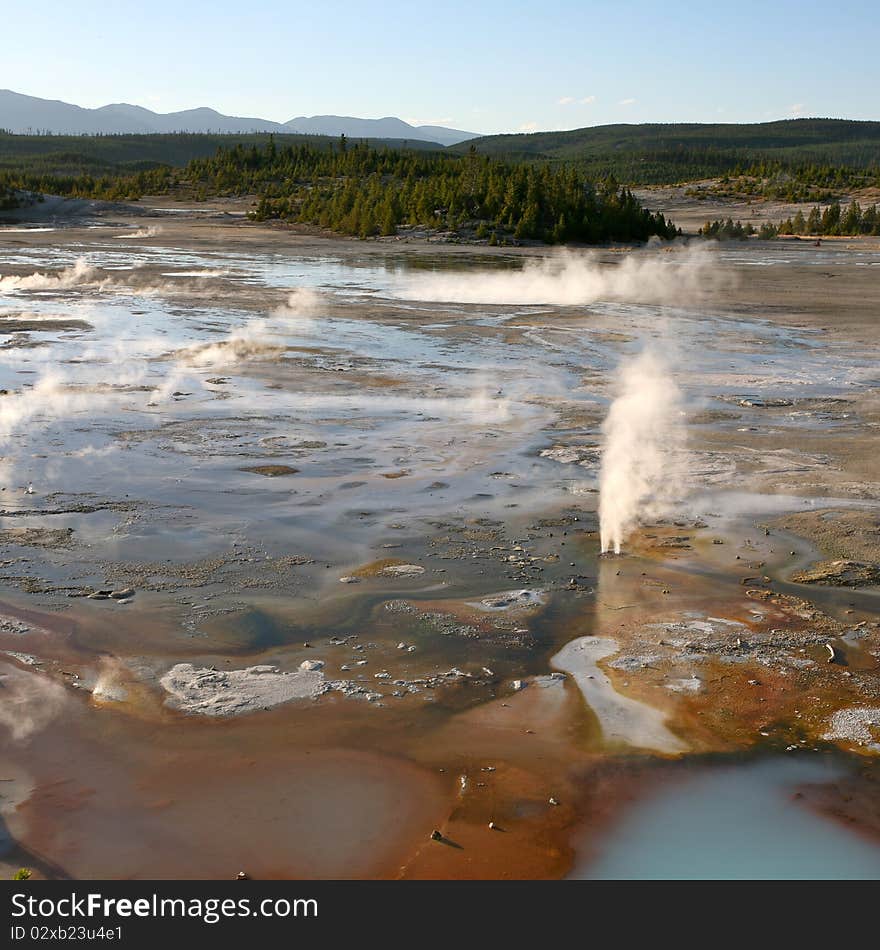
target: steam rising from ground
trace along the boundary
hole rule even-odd
[[[207,281],[229,275],[227,270],[205,268],[194,270],[183,270],[159,274],[159,280],[148,266],[138,265],[130,268],[102,270],[90,264],[83,258],[79,258],[71,265],[53,272],[38,272],[28,275],[10,275],[0,277],[0,294],[7,294],[31,291],[42,292],[58,292],[77,289],[81,290],[114,292],[141,296],[164,295],[177,296],[197,294],[203,296],[208,286]],[[133,234],[124,236],[150,236]]]
[[[128,231],[122,234],[114,235],[116,239],[137,239],[153,237],[159,234],[161,230],[158,226],[146,226],[148,227],[139,228],[133,231]]]
[[[25,290],[48,290],[57,291],[85,285],[100,286],[101,282],[95,269],[81,258],[72,265],[54,273],[44,273],[38,272],[25,276],[12,275],[0,278],[0,293],[7,293]]]
[[[167,351],[167,344],[160,338],[139,339],[134,355],[120,344],[116,352],[85,350],[78,362],[110,367],[111,378],[84,383],[79,376],[47,360],[34,384],[0,398],[0,452],[4,451],[14,433],[36,423],[43,425],[81,413],[97,414],[122,400],[130,399],[133,391],[150,386],[149,405],[161,403],[187,382],[193,369],[232,365],[248,358],[284,349],[278,335],[289,331],[311,332],[315,323],[308,314],[315,313],[320,301],[320,296],[310,289],[297,289],[290,293],[286,302],[268,317],[255,319],[233,330],[221,342],[191,347],[179,354],[172,368],[158,386],[152,386],[151,372],[160,364],[150,360]],[[94,271],[80,261],[56,275],[35,274],[25,278],[4,278],[0,280],[26,282],[15,284],[13,289],[59,288],[92,279]],[[31,365],[41,357],[28,354]]]
[[[657,519],[669,511],[670,504],[681,490],[684,473],[680,471],[679,454],[685,442],[682,421],[681,393],[662,358],[654,352],[646,351],[624,363],[618,370],[617,393],[603,425],[604,443],[600,472],[600,501],[599,506],[601,551],[620,553],[622,543],[642,519]]]
[[[61,710],[65,700],[65,688],[43,674],[25,671],[11,665],[4,665],[0,680],[0,726],[6,730],[9,738],[15,742],[25,740],[31,735],[46,728]]]
[[[672,304],[692,300],[720,280],[719,272],[710,268],[711,254],[703,248],[685,248],[649,256],[626,255],[616,264],[602,264],[594,253],[564,251],[536,261],[527,261],[522,270],[500,270],[489,272],[421,275],[404,279],[397,295],[407,299],[442,302],[535,305],[552,304],[564,306],[584,305],[600,300],[618,300]]]
[[[59,364],[56,350],[48,347],[43,350],[28,351],[24,365],[38,369],[34,383],[2,396],[0,400],[0,454],[4,453],[11,438],[17,431],[35,426],[44,426],[56,420],[70,418],[80,413],[87,413],[93,418],[105,410],[131,398],[132,393],[151,389],[151,359],[167,352],[167,342],[159,337],[145,337],[138,341],[136,352],[131,352],[122,340],[109,347],[87,347],[79,352],[77,362],[70,365]],[[23,356],[11,351],[4,354],[3,362],[10,366]],[[90,372],[86,379],[78,369],[82,365],[90,366]]]
[[[319,294],[309,288],[297,288],[289,294],[286,303],[275,309],[269,317],[252,320],[232,330],[225,339],[215,343],[190,347],[178,356],[181,366],[218,368],[235,364],[243,360],[266,354],[276,353],[284,347],[278,341],[279,334],[292,332],[309,333],[314,332],[315,324],[312,315],[317,312],[321,299]]]

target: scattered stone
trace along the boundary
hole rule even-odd
[[[828,740],[844,740],[860,745],[868,745],[871,750],[880,752],[880,742],[874,740],[874,733],[880,731],[880,708],[874,707],[852,707],[838,710],[831,717],[829,721],[829,729],[821,738]]]
[[[791,576],[791,580],[796,583],[851,587],[874,586],[880,586],[880,566],[849,560],[822,561],[805,570],[796,572]]]

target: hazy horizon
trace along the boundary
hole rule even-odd
[[[9,92],[50,102],[94,110],[114,106],[130,106],[146,109],[159,116],[209,109],[229,118],[250,118],[283,124],[299,119],[310,120],[330,117],[376,122],[388,119],[401,119],[417,128],[443,127],[460,131],[485,135],[522,134],[563,131],[573,131],[585,128],[594,128],[607,125],[678,124],[746,124],[782,121],[798,119],[835,119],[853,121],[880,121],[876,118],[841,115],[782,115],[752,120],[736,120],[714,117],[703,119],[692,119],[646,120],[640,122],[624,119],[614,122],[595,122],[564,129],[554,128],[507,129],[494,132],[486,132],[472,128],[464,129],[454,125],[443,126],[437,122],[417,124],[390,111],[381,115],[355,115],[340,110],[331,112],[309,115],[304,114],[292,115],[287,120],[278,120],[256,111],[245,114],[232,114],[205,102],[167,111],[150,107],[143,103],[118,100],[108,101],[94,107],[60,97],[34,96],[30,93],[19,89],[0,88],[0,93]]]
[[[812,0],[765,5],[748,0],[732,11],[700,10],[676,0],[659,7],[644,0],[613,9],[602,3],[549,0],[539,11],[514,9],[496,0],[477,5],[454,2],[439,9],[420,9],[392,0],[374,18],[364,18],[362,8],[347,0],[326,3],[317,17],[311,4],[257,0],[244,11],[227,0],[181,5],[159,0],[147,8],[128,3],[90,2],[88,10],[51,0],[38,8],[16,10],[15,36],[0,65],[0,88],[89,108],[124,102],[164,113],[207,107],[229,116],[257,117],[281,123],[300,116],[334,115],[367,118],[398,117],[413,125],[436,125],[486,134],[573,129],[615,123],[760,122],[799,117],[875,119],[880,70],[875,54],[880,28],[873,6],[860,0],[835,7],[833,36],[823,21],[827,8]]]

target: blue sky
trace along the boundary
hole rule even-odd
[[[228,114],[258,116],[283,121],[295,116],[332,113],[371,117],[396,115],[419,124],[439,124],[483,132],[573,128],[614,122],[677,121],[763,121],[800,115],[880,119],[880,16],[876,2],[821,3],[816,0],[738,0],[725,11],[720,3],[573,0],[440,2],[281,0],[154,0],[150,2],[43,0],[35,4],[12,3],[1,13],[5,21],[0,87],[92,107],[123,100],[163,112],[208,105]]]

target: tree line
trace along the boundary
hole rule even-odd
[[[473,148],[463,155],[371,147],[366,143],[351,144],[343,136],[331,145],[307,143],[278,145],[272,137],[263,145],[220,147],[212,157],[192,159],[182,170],[163,167],[128,175],[66,176],[7,171],[0,174],[0,185],[30,191],[109,200],[133,200],[143,195],[185,190],[193,197],[258,195],[255,220],[277,219],[308,224],[361,237],[395,234],[400,227],[419,227],[456,232],[492,243],[514,239],[553,243],[645,240],[655,235],[670,240],[679,232],[662,214],[645,210],[627,187],[622,187],[612,175],[596,182],[571,165],[519,164],[479,155]]]
[[[880,213],[875,203],[863,210],[858,201],[854,200],[845,208],[838,202],[833,202],[823,210],[816,206],[805,216],[801,210],[778,225],[778,232],[782,234],[834,236],[880,235]]]
[[[690,197],[705,198],[710,196],[731,197],[754,197],[774,199],[792,203],[829,202],[842,192],[863,188],[880,186],[880,167],[856,168],[839,165],[811,163],[794,164],[782,161],[765,159],[746,164],[739,163],[712,185],[693,187],[686,192]]]
[[[750,222],[734,221],[730,217],[706,222],[697,233],[702,237],[722,240],[743,240],[755,235],[762,239],[771,239],[781,235],[837,236],[880,235],[880,211],[875,203],[863,209],[858,201],[854,200],[845,207],[839,202],[833,202],[823,210],[818,206],[814,206],[807,215],[800,210],[779,223],[765,222],[757,230]]]
[[[7,210],[18,206],[18,200],[16,191],[0,182],[0,210]]]
[[[610,177],[598,182],[587,179],[574,167],[511,163],[478,155],[473,148],[464,156],[372,150],[365,145],[349,146],[342,140],[332,153],[309,146],[226,151],[198,168],[199,176],[220,189],[250,177],[265,184],[254,217],[258,219],[277,218],[310,224],[363,237],[394,234],[400,226],[423,227],[452,231],[472,231],[475,238],[537,240],[552,243],[644,240],[652,236],[671,239],[678,231],[663,215],[646,211],[629,190]]]

